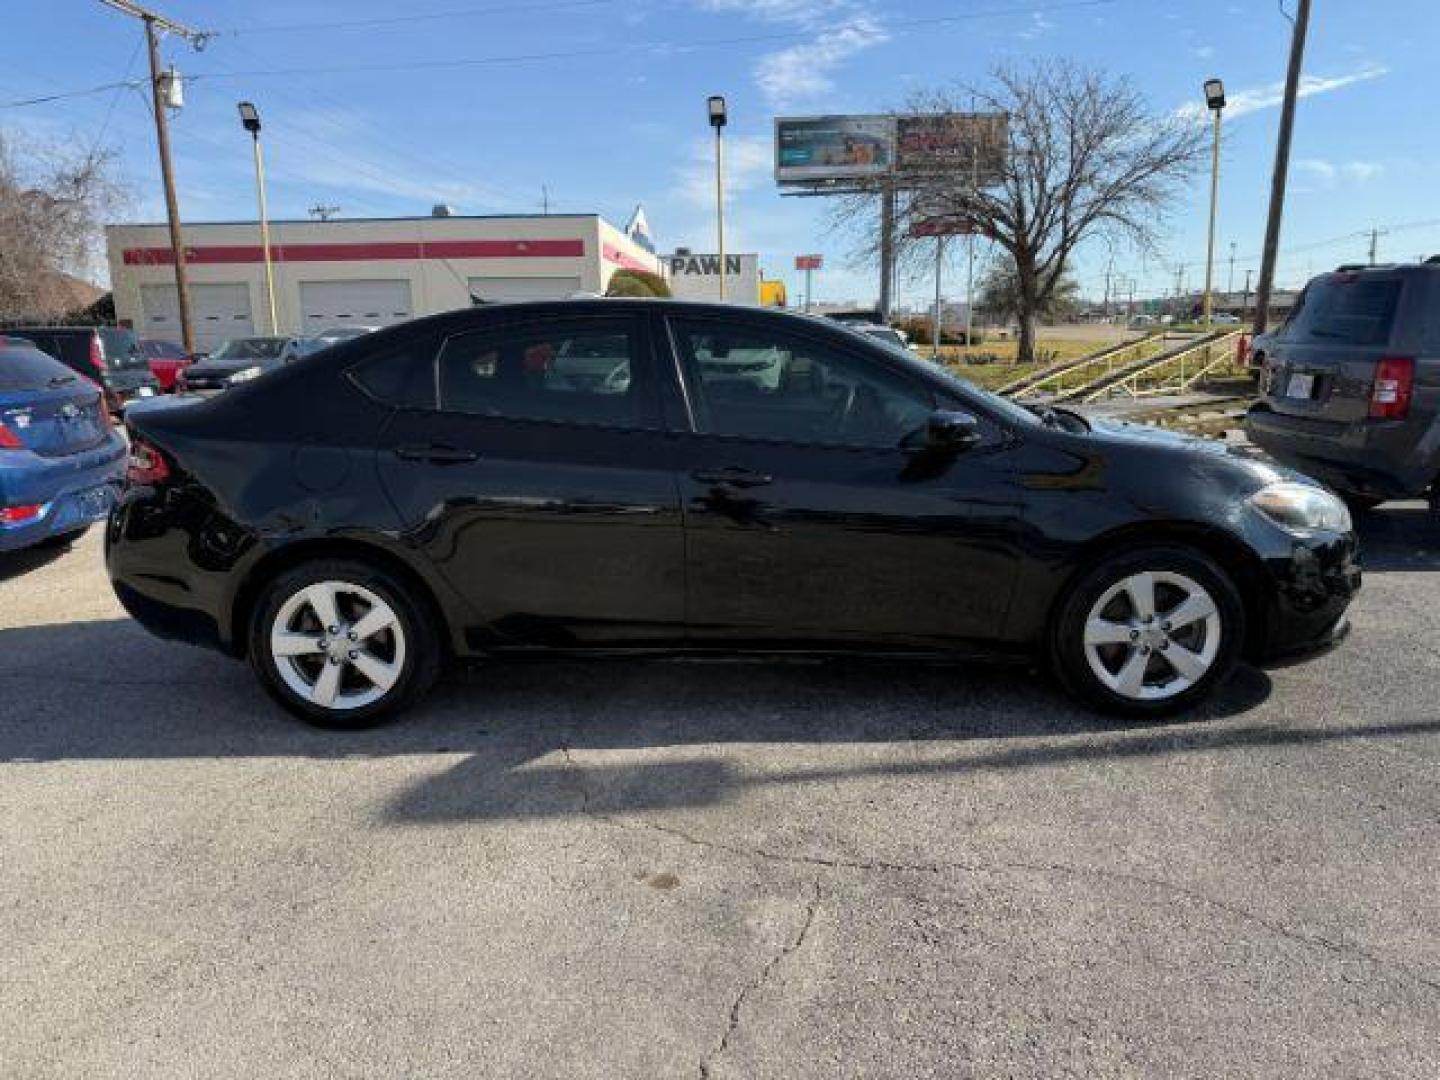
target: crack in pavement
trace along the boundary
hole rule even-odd
[[[625,818],[593,809],[591,793],[580,778],[582,767],[575,762],[568,742],[558,747],[564,761],[576,775],[575,786],[581,796],[581,814],[620,830],[654,832],[702,849],[726,853],[739,858],[826,870],[868,873],[951,874],[997,875],[1009,872],[1089,878],[1142,886],[1185,898],[1261,928],[1276,936],[1339,956],[1364,961],[1391,979],[1402,976],[1440,995],[1440,981],[1357,946],[1322,935],[1298,930],[1234,903],[1218,899],[1196,889],[1166,879],[1122,870],[1055,863],[1008,861],[987,864],[958,862],[912,863],[789,854],[701,837],[681,828],[636,816]]]
[[[817,874],[811,883],[810,895],[804,906],[802,922],[798,930],[763,967],[757,976],[742,986],[733,1001],[728,1016],[727,1026],[711,1052],[700,1060],[698,1067],[700,1080],[709,1080],[714,1062],[728,1051],[731,1041],[740,1025],[745,1004],[751,994],[761,989],[770,979],[785,960],[801,948],[812,926],[822,899],[821,877]]]

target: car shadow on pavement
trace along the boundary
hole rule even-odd
[[[48,543],[34,546],[11,552],[0,552],[0,582],[8,581],[49,565],[65,555],[71,549],[68,544]]]
[[[125,619],[0,630],[0,762],[30,762],[248,757],[334,759],[457,754],[459,761],[394,795],[382,816],[394,824],[517,819],[723,805],[755,786],[827,784],[864,776],[913,777],[975,775],[1220,751],[1284,747],[1348,739],[1440,733],[1440,720],[1319,729],[1271,723],[1253,714],[1271,695],[1269,675],[1246,666],[1208,703],[1179,720],[1141,725],[1094,714],[1075,705],[1035,672],[974,664],[923,664],[854,659],[806,662],[578,660],[488,662],[459,667],[426,701],[390,726],[350,733],[314,730],[289,717],[265,696],[246,666],[207,651],[155,640]],[[759,750],[780,750],[771,769],[743,768],[739,760]]]

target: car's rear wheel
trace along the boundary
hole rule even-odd
[[[1054,629],[1052,649],[1056,670],[1063,683],[1080,698],[1107,711],[1136,716],[1158,716],[1183,711],[1209,695],[1234,669],[1245,634],[1244,605],[1232,580],[1212,559],[1197,551],[1175,547],[1149,547],[1112,555],[1084,575],[1067,594]]]
[[[354,729],[372,726],[395,715],[427,692],[439,673],[440,639],[424,604],[409,586],[377,567],[349,560],[326,560],[304,564],[277,577],[263,592],[252,620],[249,648],[250,661],[268,690],[283,706],[310,723],[329,728]]]

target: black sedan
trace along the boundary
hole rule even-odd
[[[522,653],[784,652],[1042,656],[1072,692],[1101,708],[1142,716],[1182,710],[1208,695],[1238,663],[1324,646],[1340,639],[1360,578],[1356,542],[1344,504],[1310,481],[1205,443],[1136,427],[1099,425],[1070,412],[1024,409],[838,324],[772,312],[669,302],[601,300],[491,306],[454,312],[382,330],[265,374],[194,408],[136,413],[128,489],[108,524],[107,566],[124,607],[154,632],[247,657],[273,696],[304,719],[349,728],[378,721],[421,697],[448,658]]]

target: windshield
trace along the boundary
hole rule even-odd
[[[211,353],[209,359],[214,360],[253,360],[276,359],[282,354],[287,338],[247,338],[229,340],[222,344],[215,352]]]

